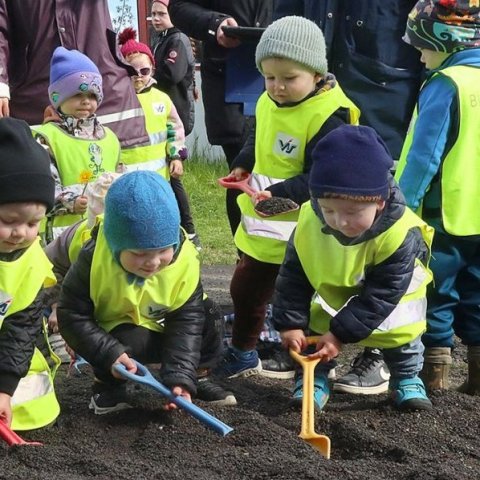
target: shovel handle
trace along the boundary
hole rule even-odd
[[[216,432],[224,436],[233,431],[233,428],[225,424],[194,404],[177,395],[173,394],[171,390],[154,378],[146,367],[140,363],[134,360],[137,366],[137,373],[135,374],[128,372],[123,364],[115,364],[113,368],[125,378],[152,387],[165,397],[171,401],[201,422]]]
[[[40,446],[43,444],[39,442],[28,442],[23,439],[16,433],[8,427],[8,426],[4,421],[0,419],[0,436],[9,446],[20,445],[35,445]]]
[[[251,176],[249,173],[243,180],[237,181],[232,177],[222,177],[217,180],[218,183],[225,188],[238,189],[250,196],[257,192],[249,185],[249,183]]]
[[[291,349],[289,351],[290,355],[292,358],[303,366],[308,362],[315,362],[315,364],[319,362],[321,358],[311,360],[307,357]],[[308,336],[310,337],[306,337],[307,345],[315,344],[319,341],[320,337],[321,336]]]

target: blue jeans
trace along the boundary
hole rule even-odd
[[[480,345],[480,240],[474,240],[452,236],[440,230],[436,230],[433,242],[430,266],[433,273],[435,286],[431,285],[427,293],[428,306],[427,311],[427,330],[423,337],[423,341],[426,347],[453,347],[455,333],[465,345]]]
[[[415,377],[422,369],[424,360],[423,357],[424,347],[420,336],[410,342],[397,348],[387,349],[382,349],[385,361],[390,371],[392,380],[398,380]]]

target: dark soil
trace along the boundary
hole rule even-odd
[[[255,211],[259,214],[263,216],[271,216],[296,210],[299,208],[299,205],[290,199],[281,197],[273,197],[257,202],[255,206]]]
[[[475,479],[480,477],[480,440],[478,399],[452,390],[433,395],[433,411],[418,413],[398,413],[388,402],[387,395],[365,396],[333,394],[323,414],[317,417],[316,432],[330,436],[332,445],[332,456],[328,461],[299,437],[301,412],[289,408],[291,381],[274,381],[261,377],[231,380],[224,382],[236,395],[239,404],[234,407],[212,408],[198,401],[200,406],[235,429],[226,437],[219,436],[183,412],[167,413],[161,410],[162,400],[153,390],[131,386],[135,409],[104,416],[95,416],[88,409],[90,393],[91,373],[67,377],[64,365],[57,376],[57,391],[63,410],[55,426],[37,431],[21,433],[25,439],[42,441],[45,446],[8,448],[5,443],[0,444],[0,479],[129,479],[235,480],[244,479],[355,479],[450,480]],[[229,309],[228,289],[231,267],[208,267],[204,273],[204,282],[209,295]],[[452,375],[453,388],[463,381],[466,369],[464,348],[456,349]],[[350,348],[339,358],[343,365],[336,371],[341,374],[358,349]]]

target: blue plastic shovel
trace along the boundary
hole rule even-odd
[[[154,378],[147,368],[139,362],[134,360],[137,366],[137,373],[133,374],[127,371],[124,365],[118,364],[114,365],[115,370],[125,378],[151,387],[159,392],[165,397],[171,401],[201,422],[224,437],[234,429],[227,425],[203,410],[194,404],[184,399],[183,397],[175,395],[164,385]]]

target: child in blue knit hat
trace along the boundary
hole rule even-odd
[[[132,358],[144,363],[161,363],[160,373],[163,383],[172,389],[174,393],[190,400],[197,390],[197,369],[201,360],[204,367],[207,360],[201,353],[205,319],[205,311],[198,253],[181,228],[178,207],[169,183],[156,172],[137,171],[125,174],[113,183],[106,196],[104,217],[91,232],[91,239],[83,247],[64,279],[57,311],[59,329],[70,347],[93,366],[96,378],[90,405],[96,414],[103,414],[129,407],[125,383],[112,368],[114,364],[121,363],[132,373],[137,369]],[[235,398],[230,393],[230,398],[223,398],[223,404],[235,404]],[[213,357],[216,349],[213,343],[210,347]],[[217,342],[221,349],[221,339],[217,336]],[[165,408],[175,408],[172,403]]]
[[[258,373],[275,378],[290,378],[293,374],[290,358],[281,357],[283,351],[279,351],[281,361],[276,361],[277,354],[261,362],[255,347],[266,317],[266,307],[273,293],[275,280],[284,256],[287,242],[296,224],[298,212],[283,213],[268,218],[257,214],[254,205],[261,200],[288,199],[300,204],[309,199],[307,181],[312,162],[311,153],[316,142],[330,131],[346,123],[358,124],[359,110],[345,95],[334,76],[328,72],[324,37],[319,27],[305,18],[288,16],[274,22],[264,31],[256,49],[256,64],[265,79],[266,92],[261,95],[256,106],[256,128],[232,165],[231,177],[239,180],[251,173],[250,187],[257,192],[251,198],[244,193],[237,197],[242,219],[233,238],[238,249],[242,254],[233,275],[230,287],[234,308],[234,321],[232,335],[232,345],[226,356],[222,372],[229,377],[246,376]]]
[[[45,111],[45,119],[43,125],[34,127],[35,136],[43,144],[48,146],[51,159],[51,167],[56,183],[56,194],[55,205],[48,217],[45,235],[46,244],[52,240],[68,226],[80,220],[87,209],[87,199],[85,191],[89,183],[93,181],[103,172],[114,172],[120,157],[120,145],[116,136],[108,127],[102,126],[95,114],[103,99],[102,78],[97,67],[87,56],[76,50],[68,50],[63,47],[57,47],[52,56],[50,68],[50,83],[48,91],[51,105]]]
[[[339,127],[320,140],[313,151],[313,165],[309,176],[310,201],[303,204],[295,231],[289,241],[285,257],[278,275],[273,303],[273,323],[281,333],[283,347],[299,352],[307,350],[307,336],[320,335],[307,356],[312,359],[320,358],[321,362],[315,372],[314,395],[316,408],[322,410],[330,396],[327,374],[345,344],[358,344],[381,349],[391,373],[389,388],[396,407],[402,410],[422,410],[432,408],[419,375],[422,365],[424,348],[420,338],[426,327],[426,287],[432,278],[427,266],[433,230],[406,206],[402,194],[390,174],[393,162],[385,144],[371,127],[345,125]],[[292,399],[301,403],[304,378],[297,372]]]
[[[455,334],[468,348],[468,379],[461,387],[461,391],[480,396],[480,269],[480,217],[478,213],[478,199],[480,195],[479,141],[480,121],[480,3],[464,0],[422,0],[417,3],[409,16],[404,40],[421,52],[421,60],[429,71],[421,89],[399,162],[396,177],[405,196],[407,205],[414,210],[421,210],[422,218],[435,228],[436,232],[432,247],[432,269],[435,287],[428,291],[427,330],[423,338],[426,349],[422,377],[428,390],[447,389]]]

